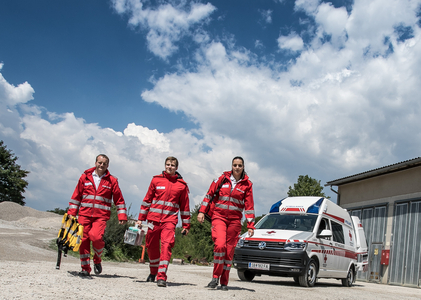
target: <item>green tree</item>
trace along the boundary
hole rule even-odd
[[[53,209],[55,210],[47,210],[47,212],[50,212],[55,213],[61,215],[65,215],[63,214],[67,213],[68,209],[68,207],[64,209],[58,208]]]
[[[7,201],[15,202],[23,206],[25,205],[24,196],[22,195],[28,185],[27,181],[23,179],[29,174],[29,172],[21,169],[21,166],[16,163],[18,158],[11,152],[13,151],[7,149],[7,147],[1,139],[0,141],[0,202]]]
[[[247,220],[244,220],[242,225],[241,234],[243,234],[243,233],[247,232]],[[255,224],[257,224],[260,219],[266,215],[262,215],[258,217],[255,217]]]
[[[290,197],[297,196],[318,196],[328,198],[323,192],[323,188],[320,183],[320,179],[318,182],[317,180],[312,178],[307,175],[303,176],[304,175],[300,175],[298,178],[297,183],[294,184],[294,188],[289,187],[288,193],[286,194]]]
[[[197,205],[194,209],[191,214],[191,227],[188,235],[184,236],[181,235],[182,228],[177,228],[176,231],[175,245],[173,249],[173,258],[180,258],[189,260],[194,259],[200,260],[204,258],[208,261],[213,261],[213,243],[211,235],[211,223],[206,221],[202,224],[197,221],[197,215],[201,205]]]
[[[120,261],[137,260],[141,258],[142,251],[142,247],[130,245],[124,243],[124,234],[126,230],[131,226],[135,225],[127,223],[124,225],[120,225],[118,219],[117,213],[117,209],[113,203],[111,211],[110,219],[108,220],[103,239],[105,243],[103,257],[104,259],[108,259]],[[130,214],[130,206],[127,213],[128,215],[128,219],[134,219]],[[145,255],[145,261],[146,259],[146,253]],[[145,240],[143,240],[144,245]]]

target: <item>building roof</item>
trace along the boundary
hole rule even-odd
[[[407,169],[418,166],[421,166],[421,157],[413,159],[386,166],[379,168],[360,173],[331,181],[327,182],[324,186],[337,186],[345,184],[378,176],[402,170]]]

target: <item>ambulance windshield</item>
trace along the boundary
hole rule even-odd
[[[284,230],[305,231],[312,232],[314,228],[318,215],[312,215],[302,214],[304,215],[296,214],[286,214],[272,213],[274,214],[269,214],[262,218],[255,227],[258,229],[273,229]]]

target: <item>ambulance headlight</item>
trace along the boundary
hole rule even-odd
[[[284,250],[293,251],[305,251],[307,246],[307,243],[303,242],[289,242],[285,244],[284,249]]]
[[[238,248],[242,248],[244,245],[244,240],[242,239],[240,239],[237,244],[236,247]]]

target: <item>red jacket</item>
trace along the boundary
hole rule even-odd
[[[95,217],[104,217],[108,220],[110,218],[111,210],[111,201],[113,200],[117,208],[118,220],[127,220],[127,212],[124,199],[118,184],[118,180],[110,174],[108,169],[102,179],[97,190],[92,175],[96,167],[87,170],[82,174],[80,178],[69,203],[68,214],[75,216],[78,214],[82,216]]]
[[[235,187],[231,192],[232,183],[230,178],[232,171],[228,172],[225,172],[216,180],[212,183],[205,197],[204,198],[199,212],[204,213],[209,203],[209,201],[215,193],[219,185],[221,185],[219,195],[214,198],[212,206],[213,210],[212,219],[219,218],[233,220],[238,219],[240,222],[244,211],[248,229],[254,229],[255,216],[253,194],[252,187],[252,183],[246,173],[244,178],[237,182]]]
[[[138,220],[143,221],[169,222],[178,223],[178,212],[179,210],[182,221],[182,226],[186,229],[190,229],[190,210],[188,192],[189,194],[187,183],[182,179],[181,174],[171,175],[164,171],[162,174],[154,176],[150,184],[149,188],[141,206]]]

